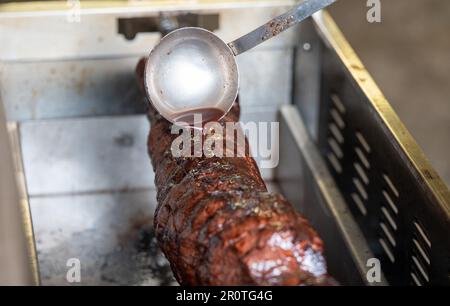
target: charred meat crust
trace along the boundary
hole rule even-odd
[[[160,116],[150,105],[148,117],[151,123],[151,130],[148,139],[148,149],[154,171],[158,205],[154,218],[154,227],[159,245],[168,259],[177,281],[184,285],[334,285],[334,281],[328,277],[324,258],[322,241],[303,216],[298,213],[281,195],[268,193],[255,161],[245,150],[245,157],[174,157],[171,153],[171,144],[178,135],[171,134],[170,123]],[[236,101],[231,111],[219,122],[223,126],[228,122],[237,122],[239,118],[239,105]],[[142,60],[137,67],[138,82],[142,82]],[[226,134],[225,138],[235,136]],[[244,144],[248,149],[248,141]]]

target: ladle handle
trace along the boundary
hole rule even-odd
[[[246,51],[279,34],[289,28],[299,23],[309,17],[316,12],[332,4],[338,0],[305,0],[296,7],[286,13],[279,16],[249,33],[227,44],[236,56]]]

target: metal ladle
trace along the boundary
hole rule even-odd
[[[251,32],[227,44],[211,32],[201,28],[191,27],[181,28],[169,33],[154,47],[149,56],[146,64],[144,76],[145,88],[149,99],[158,112],[165,118],[174,123],[178,122],[197,112],[207,116],[201,119],[205,122],[220,119],[229,111],[237,96],[239,85],[239,74],[235,57],[271,38],[309,17],[314,13],[334,3],[337,0],[306,0],[288,12],[275,18]],[[187,123],[192,125],[198,123],[191,120]]]

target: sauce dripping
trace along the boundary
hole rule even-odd
[[[212,107],[207,107],[209,108],[204,108],[188,110],[180,112],[174,113],[169,118],[172,122],[177,123],[181,122],[186,123],[190,126],[203,125],[209,122],[219,121],[226,113],[221,109]]]

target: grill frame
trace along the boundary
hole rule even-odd
[[[445,235],[450,227],[450,193],[392,109],[328,14],[324,12],[301,24],[296,33],[298,40],[294,51],[292,101],[299,111],[312,141],[305,137],[297,145],[301,148],[297,161],[303,174],[305,194],[324,207],[313,207],[299,203],[306,216],[318,225],[330,253],[340,254],[332,259],[334,268],[343,267],[336,273],[349,274],[347,279],[343,278],[342,284],[367,284],[365,260],[372,256],[380,257],[384,274],[391,285],[422,284],[430,284],[449,285],[449,238]],[[64,64],[71,61],[94,66],[113,57],[121,57],[121,64],[127,58],[141,56],[140,46],[131,47],[115,42],[116,48],[97,48],[100,43],[92,41],[76,54],[67,54],[63,44],[49,52],[43,46],[52,44],[35,43],[25,38],[30,48],[20,48],[4,54],[5,60],[1,68],[18,65],[54,68],[52,63],[64,70]],[[109,22],[110,16],[155,15],[162,10],[176,13],[181,11],[218,12],[246,8],[236,1],[222,1],[223,3],[176,7],[150,5],[141,7],[108,8],[106,2],[102,8],[90,7],[83,10],[83,22]],[[78,103],[75,109],[67,107],[57,108],[54,113],[49,112],[47,100],[43,112],[32,113],[32,107],[22,105],[24,113],[13,113],[9,120],[20,126],[20,121],[76,117],[141,113],[142,109],[127,103],[123,104],[116,103],[100,104],[102,97],[96,97],[97,112]],[[33,6],[21,6],[18,12],[10,5],[1,5],[2,22],[29,17],[31,23],[36,16],[47,17],[39,20],[45,24],[65,16],[65,1],[58,1],[53,9],[36,10]],[[265,106],[251,113],[244,109],[242,115],[261,119],[261,115],[271,115],[287,101],[280,99],[280,104]],[[378,233],[382,233],[386,245],[390,244],[389,232],[397,244],[392,256],[396,259],[393,265],[387,255],[382,255]],[[272,40],[271,52],[283,52],[280,58],[291,52],[291,38],[285,35],[283,44],[280,40]],[[398,207],[398,216],[389,201],[384,200],[385,217],[379,204],[383,198],[397,198],[396,193],[409,196]],[[28,203],[25,203],[24,222],[28,224],[27,238],[33,251],[34,237]],[[252,1],[256,7],[275,8],[293,4],[294,1],[259,1]],[[352,193],[362,199],[366,192],[368,199],[364,207],[367,211],[366,219],[360,217],[360,209],[352,204]],[[386,161],[380,152],[388,152],[391,159],[387,171],[376,172],[374,167]],[[328,154],[333,151],[336,160],[343,154],[342,174],[335,173],[337,163],[328,161]],[[280,169],[274,179],[289,199],[290,195]],[[40,283],[36,253],[31,253],[35,282]],[[281,136],[287,145],[299,135],[293,129]],[[285,155],[280,164],[292,168],[292,155]],[[327,124],[333,116],[335,122],[332,137]],[[121,84],[130,81],[135,82],[127,73],[126,78],[117,79]],[[298,195],[298,182],[294,182],[292,198]],[[337,102],[331,99],[333,93],[339,93]],[[363,138],[355,136],[355,128],[359,129]],[[19,143],[13,148],[20,158]],[[290,118],[291,127],[295,127],[296,118]],[[344,140],[344,146],[340,145],[339,132]],[[69,102],[78,95],[68,95]],[[333,115],[330,115],[330,105],[334,105]],[[331,149],[329,144],[330,136],[334,141]],[[99,19],[88,16],[99,13]],[[149,41],[154,42],[160,38],[156,36]],[[291,108],[286,108],[285,113],[292,113]],[[261,96],[251,92],[248,96]],[[386,197],[379,191],[385,189]],[[17,127],[12,133],[18,135]],[[23,185],[26,178],[22,172]],[[345,254],[338,248],[345,248]],[[272,84],[271,90],[278,87]],[[327,222],[323,227],[320,222]]]
[[[326,12],[314,16],[314,20],[302,25],[298,54],[300,63],[296,68],[295,84],[301,92],[300,81],[305,78],[304,63],[313,58],[309,65],[316,67],[314,71],[317,103],[307,101],[301,93],[294,96],[294,100],[335,181],[374,255],[381,260],[382,270],[391,285],[450,285],[450,240],[446,234],[450,228],[450,193],[446,185],[432,167],[420,148],[404,126],[331,18]],[[313,48],[300,48],[308,43]]]

